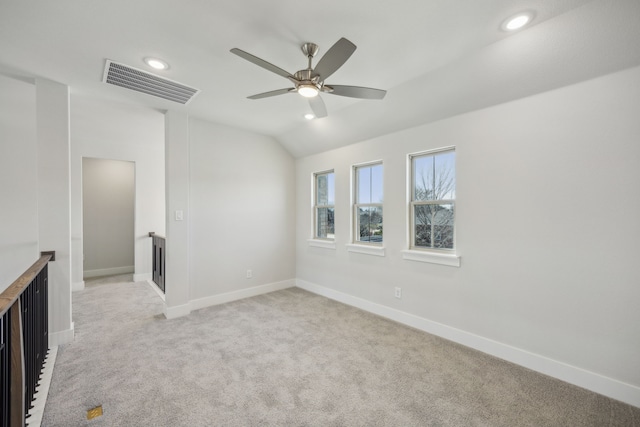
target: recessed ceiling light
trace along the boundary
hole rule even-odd
[[[169,67],[168,63],[158,58],[146,57],[145,59],[144,57],[144,62],[151,67],[157,70],[165,70],[169,68]]]
[[[525,26],[531,22],[533,18],[533,12],[523,12],[518,14],[511,17],[504,21],[501,27],[503,31],[514,31],[519,29]]]
[[[304,118],[308,120],[311,120],[315,118],[315,115],[311,113],[308,113],[304,115]]]

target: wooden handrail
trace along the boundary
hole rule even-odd
[[[6,289],[0,294],[0,316],[6,313],[9,309],[20,296],[24,290],[33,280],[47,264],[50,260],[54,259],[54,253],[48,252],[47,253],[43,253],[39,259]]]

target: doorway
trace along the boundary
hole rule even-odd
[[[83,279],[134,273],[135,254],[135,162],[93,158],[82,158],[83,246]]]

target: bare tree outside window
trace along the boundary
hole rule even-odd
[[[334,193],[335,191],[334,174],[332,170],[328,172],[314,174],[316,198],[315,196],[315,226],[314,237],[324,239],[335,239],[335,234],[334,209],[335,199]]]
[[[455,191],[455,152],[451,150],[431,154],[417,155],[411,157],[412,173],[412,197],[411,204],[412,226],[412,247],[419,248],[444,249],[454,249]]]

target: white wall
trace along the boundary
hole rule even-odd
[[[72,341],[74,334],[71,303],[71,279],[70,168],[70,95],[68,86],[46,79],[36,78],[36,125],[37,147],[37,169],[38,179],[36,196],[38,203],[38,240],[41,250],[55,251],[55,261],[49,263],[48,272],[49,304],[49,345],[52,347]]]
[[[297,160],[297,276],[301,286],[397,319],[616,398],[640,406],[640,338],[640,286],[638,269],[640,229],[640,143],[640,67],[528,98],[433,123]],[[460,268],[403,260],[400,251],[407,248],[406,154],[451,145],[457,146],[457,249],[463,260]],[[384,221],[386,257],[379,257],[347,252],[345,246],[349,241],[349,178],[351,164],[378,159],[384,159]],[[311,174],[333,168],[336,173],[336,250],[310,247],[306,241],[311,235]],[[402,286],[402,299],[394,298],[393,287]]]
[[[83,262],[82,221],[82,158],[86,157],[130,161],[135,163],[136,176],[135,185],[136,200],[135,205],[135,280],[144,280],[151,277],[151,239],[147,236],[151,230],[159,234],[165,233],[164,165],[164,115],[160,112],[146,108],[95,99],[74,94],[71,98],[71,169],[72,205],[71,220],[72,224],[73,280],[74,289],[82,289]]]
[[[295,163],[293,157],[271,138],[191,118],[189,123],[190,155],[189,194],[190,219],[189,230],[191,299],[195,308],[221,301],[215,297],[226,293],[230,298],[244,296],[247,289],[259,287],[263,290],[292,285],[295,277]],[[246,279],[247,269],[252,270],[252,278]]]
[[[135,166],[134,162],[105,159],[83,158],[82,163],[83,230],[84,278],[113,274],[134,273],[134,228],[135,206]]]
[[[0,219],[0,292],[4,290],[39,258],[38,235],[37,173],[36,168],[37,151],[36,146],[36,97],[34,84],[0,75],[0,146]]]
[[[167,318],[182,316],[190,313],[190,284],[189,267],[190,263],[189,230],[190,217],[189,200],[189,117],[186,113],[173,110],[165,113],[165,160],[166,196],[166,233],[165,262],[165,302],[164,313]],[[182,211],[182,220],[178,221],[174,215],[176,211]]]

